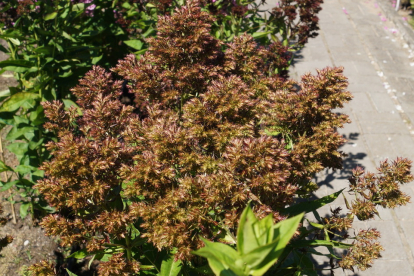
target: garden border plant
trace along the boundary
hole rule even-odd
[[[13,175],[8,181],[2,182],[2,191],[13,189],[23,198],[19,214],[24,218],[29,212],[37,211],[40,217],[53,211],[33,187],[34,183],[43,176],[43,171],[39,169],[41,163],[51,157],[45,147],[46,142],[57,138],[51,133],[46,131],[42,126],[45,121],[43,108],[39,103],[58,99],[62,100],[66,108],[76,106],[74,102],[75,98],[69,89],[74,86],[79,78],[95,64],[108,69],[127,53],[133,52],[138,56],[145,52],[148,46],[144,38],[155,35],[155,25],[158,14],[169,14],[174,12],[174,8],[184,5],[186,1],[108,1],[98,0],[90,1],[78,0],[74,1],[28,0],[22,1],[13,0],[0,4],[1,18],[0,38],[7,40],[8,48],[0,47],[1,51],[6,53],[11,57],[6,61],[0,62],[0,69],[14,71],[19,86],[0,92],[0,100],[4,102],[0,107],[0,127],[13,126],[6,138],[12,142],[7,148],[16,155],[20,165],[13,169],[4,164],[0,171],[12,171]],[[211,31],[216,37],[226,42],[232,41],[235,36],[242,32],[250,33],[261,45],[269,45],[272,49],[273,67],[268,71],[286,77],[288,67],[292,59],[291,51],[303,46],[308,38],[316,35],[317,25],[317,15],[322,1],[281,1],[281,5],[273,10],[266,20],[258,11],[261,6],[250,0],[226,1],[217,1],[200,1],[205,10],[216,17]]]
[[[222,268],[231,276],[239,270],[261,274],[269,267],[268,273],[284,275],[316,275],[311,255],[324,255],[314,249],[319,246],[326,247],[330,253],[325,257],[338,259],[333,268],[366,269],[380,256],[379,234],[375,229],[362,230],[353,237],[346,232],[351,227],[355,216],[362,220],[370,219],[377,213],[376,205],[391,208],[406,204],[410,198],[399,190],[400,185],[413,180],[410,161],[400,158],[393,162],[381,162],[378,174],[364,173],[362,169],[355,169],[349,184],[356,198],[348,203],[349,213],[343,217],[338,208],[322,219],[316,210],[336,199],[342,191],[311,202],[296,203],[297,197],[307,197],[319,187],[310,180],[314,174],[326,168],[341,169],[343,155],[338,148],[346,140],[335,131],[349,121],[348,116],[332,112],[351,99],[342,68],[328,68],[318,71],[316,76],[305,74],[300,82],[284,79],[271,70],[276,62],[271,47],[260,46],[247,33],[237,37],[230,43],[224,43],[209,34],[214,18],[198,7],[197,3],[191,2],[170,15],[159,17],[156,37],[148,39],[149,49],[139,60],[132,54],[120,61],[111,73],[100,67],[93,67],[72,91],[77,98],[77,105],[67,109],[61,101],[43,103],[48,121],[44,127],[59,138],[47,144],[53,158],[42,165],[46,177],[35,186],[57,212],[44,218],[41,224],[49,235],[59,236],[63,245],[80,244],[83,248],[71,256],[79,258],[90,256],[95,260],[100,260],[99,275],[159,274],[190,275],[211,274],[206,260],[193,255],[193,251],[203,247],[203,239],[215,242],[234,243],[237,224],[245,206],[250,202],[253,213],[249,216],[253,228],[247,227],[242,215],[237,245],[242,258],[252,252],[243,248],[240,235],[250,235],[253,230],[265,235],[258,245],[269,249],[271,259],[278,256],[278,262],[268,267],[253,257],[243,266],[222,264]],[[314,214],[316,221],[304,221],[284,251],[275,256],[273,222],[281,222],[302,212]],[[129,91],[135,95],[134,106],[122,104],[119,99],[123,84],[115,74],[126,80]],[[45,262],[30,267],[33,275],[54,275],[53,264]],[[347,249],[346,256],[339,256],[332,248]],[[216,261],[213,272],[222,273]],[[207,249],[196,252],[206,252],[213,245],[206,241]],[[355,239],[354,243],[346,243],[346,239]]]

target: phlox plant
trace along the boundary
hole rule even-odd
[[[9,55],[9,59],[0,63],[0,73],[12,71],[17,81],[17,86],[0,92],[0,129],[8,125],[12,126],[6,138],[12,143],[7,148],[16,155],[19,165],[13,168],[2,164],[0,171],[11,171],[10,178],[2,184],[1,191],[12,189],[20,194],[23,199],[20,209],[20,214],[23,219],[30,211],[40,216],[54,211],[33,187],[34,183],[43,177],[44,173],[39,167],[42,162],[49,159],[50,155],[44,144],[51,140],[56,140],[56,135],[44,129],[45,115],[41,103],[60,99],[66,109],[75,106],[76,96],[69,90],[77,84],[80,78],[95,65],[108,69],[116,65],[117,61],[129,53],[133,53],[139,58],[148,48],[147,38],[155,36],[158,15],[174,15],[175,9],[187,4],[185,0],[26,0],[11,0],[0,2],[0,38],[8,42],[6,47],[0,46],[0,50]],[[221,44],[222,50],[238,35],[244,33],[250,34],[256,42],[269,48],[268,72],[286,78],[288,68],[293,57],[292,52],[305,44],[307,39],[316,35],[318,19],[316,15],[320,10],[321,0],[280,1],[279,6],[273,10],[262,13],[263,2],[258,4],[251,0],[223,1],[199,0],[200,7],[215,18],[210,27],[210,33],[217,39],[226,43]],[[126,96],[124,101],[130,101],[131,94]]]
[[[338,150],[345,140],[336,130],[349,122],[348,116],[334,112],[352,98],[342,68],[324,68],[315,75],[305,74],[300,82],[284,79],[272,70],[278,63],[271,46],[261,46],[249,34],[242,34],[227,44],[210,34],[214,18],[194,1],[158,19],[157,36],[146,40],[150,48],[138,59],[132,54],[121,60],[110,72],[96,65],[71,91],[77,98],[76,104],[67,109],[61,101],[45,102],[43,106],[48,122],[43,126],[58,138],[46,145],[53,158],[42,165],[45,175],[35,186],[56,213],[45,216],[41,223],[48,235],[58,236],[63,246],[78,245],[82,248],[70,256],[78,259],[100,260],[98,275],[209,275],[220,270],[217,266],[209,268],[206,259],[193,255],[194,251],[205,257],[211,242],[240,243],[247,230],[237,230],[237,224],[246,225],[241,212],[250,201],[249,218],[259,225],[256,230],[268,236],[257,245],[270,247],[271,265],[255,266],[260,260],[252,258],[245,265],[232,267],[245,273],[271,273],[279,275],[317,275],[311,259],[313,254],[322,255],[315,248],[322,245],[331,251],[326,257],[339,259],[333,267],[367,269],[382,249],[376,240],[380,234],[374,229],[362,230],[351,238],[346,231],[352,226],[353,218],[370,219],[377,205],[393,208],[407,203],[409,198],[399,190],[399,186],[412,180],[411,162],[405,159],[382,163],[377,174],[364,173],[361,169],[355,169],[350,188],[355,198],[348,203],[349,213],[344,216],[336,208],[329,217],[320,218],[317,209],[335,200],[343,191],[313,201],[298,203],[296,199],[308,197],[319,187],[311,181],[314,174],[326,168],[341,169],[343,153]],[[300,214],[314,212],[316,221],[301,220],[301,227],[291,224],[293,239],[280,244],[286,249],[275,256],[273,238],[278,236],[273,225]],[[55,275],[52,263],[42,262],[29,268],[34,275]],[[124,83],[126,79],[128,91],[134,95],[133,105],[125,105],[120,100]],[[240,256],[260,256],[242,248],[247,244],[237,244]],[[348,250],[340,257],[332,248]],[[346,243],[346,239],[354,239],[355,243]],[[227,264],[226,271],[233,269]]]

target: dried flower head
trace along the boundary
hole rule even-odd
[[[56,271],[55,270],[54,265],[52,262],[43,260],[39,263],[37,263],[30,266],[27,271],[31,274],[29,275],[38,276],[53,276],[57,275]]]
[[[400,185],[411,182],[414,178],[410,171],[412,162],[409,159],[398,158],[391,163],[387,160],[383,161],[377,169],[379,174],[365,173],[363,169],[359,167],[354,170],[351,178],[349,179],[350,183],[350,192],[354,192],[357,197],[348,208],[361,220],[366,220],[374,217],[374,215],[378,213],[375,206],[380,205],[386,208],[394,208],[398,206],[406,205],[411,198],[400,190]]]
[[[276,76],[268,76],[267,71],[276,58],[267,48],[259,48],[250,35],[242,35],[226,46],[209,34],[213,18],[191,1],[187,6],[177,10],[172,15],[159,18],[158,37],[149,39],[150,49],[138,60],[130,54],[112,70],[128,81],[128,88],[135,96],[135,108],[125,106],[119,101],[120,83],[112,80],[111,75],[98,67],[89,72],[74,90],[80,110],[64,110],[59,103],[45,105],[46,116],[55,121],[47,124],[47,128],[58,133],[59,141],[49,143],[48,147],[54,158],[42,166],[47,177],[36,185],[51,205],[57,208],[58,214],[45,218],[42,223],[49,235],[60,235],[64,244],[85,243],[90,252],[105,247],[102,236],[94,235],[100,233],[111,238],[121,238],[127,234],[126,227],[140,217],[143,237],[160,249],[178,248],[176,258],[189,260],[191,251],[204,245],[198,236],[219,240],[219,232],[224,228],[234,230],[241,211],[248,201],[252,201],[253,209],[260,218],[272,213],[276,222],[285,218],[279,213],[300,192],[309,192],[311,176],[326,167],[342,168],[342,153],[337,150],[344,140],[335,130],[349,121],[347,116],[331,112],[351,99],[342,68],[328,68],[318,71],[317,76],[305,75],[301,82],[287,81]]]
[[[139,274],[140,267],[138,262],[134,261],[126,261],[124,257],[123,258],[123,253],[118,253],[120,254],[116,254],[112,255],[109,261],[100,263],[98,269],[98,271],[99,275],[104,276],[126,276],[135,275]]]
[[[354,266],[363,271],[372,266],[373,260],[381,257],[380,252],[384,250],[382,246],[377,241],[380,237],[380,233],[375,229],[371,229],[367,230],[361,230],[355,238],[355,243],[354,241],[353,246],[342,259],[339,263],[340,267],[354,271]]]

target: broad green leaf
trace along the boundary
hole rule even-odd
[[[29,133],[35,134],[34,133],[34,132],[37,128],[29,126],[25,126],[27,127],[20,127],[22,128],[17,127],[13,127],[11,131],[7,134],[6,139],[10,141],[13,141],[19,139]]]
[[[21,59],[17,60],[9,60],[1,61],[0,64],[0,68],[8,67],[12,66],[17,67],[22,67],[29,68],[34,66],[35,65],[33,62]]]
[[[8,171],[14,171],[11,167],[7,166],[4,162],[0,160],[0,173]]]
[[[103,55],[99,55],[101,56],[95,57],[92,59],[92,64],[94,65],[98,63],[103,57]]]
[[[19,39],[17,38],[12,38],[10,37],[9,39],[14,45],[19,46],[21,43]]]
[[[30,122],[26,117],[26,116],[22,115],[24,116],[16,116],[18,115],[14,116],[13,115],[14,123],[13,125],[16,126],[29,125],[30,123]]]
[[[124,2],[123,4],[122,2],[122,7],[126,9],[131,9],[132,8],[131,4],[127,3],[129,2]]]
[[[283,214],[288,214],[292,216],[299,214],[303,212],[308,213],[316,210],[327,204],[331,203],[332,202],[341,194],[344,189],[341,190],[332,194],[319,199],[313,201],[303,202],[299,203],[287,208],[282,211]]]
[[[40,47],[36,47],[38,48],[34,49],[34,52],[40,54],[51,55],[53,52],[53,48],[49,46],[44,46]]]
[[[9,144],[7,147],[10,151],[14,153],[19,160],[27,153],[28,149],[28,143],[14,142],[16,143]]]
[[[180,260],[176,261],[174,261],[174,257],[172,256],[166,260],[163,260],[161,265],[161,269],[159,273],[156,275],[161,276],[176,276],[180,274],[182,266],[182,262]]]
[[[69,40],[71,40],[71,41],[76,43],[78,41],[75,39],[70,35],[66,32],[64,31],[61,32],[61,33],[63,37]]]
[[[86,249],[82,249],[75,252],[68,256],[67,258],[83,259],[87,256],[92,254],[88,253],[87,249],[85,248]]]
[[[18,165],[15,169],[15,171],[21,174],[21,175],[25,175],[32,172],[33,171],[37,170],[37,168],[32,166],[26,165]]]
[[[22,178],[16,183],[16,187],[20,189],[29,189],[27,188],[31,189],[35,184],[35,183],[26,179]]]
[[[268,256],[276,247],[279,242],[279,237],[273,241],[272,242],[262,246],[258,247],[255,249],[244,255],[242,255],[243,261],[251,268],[250,273],[251,275],[257,269],[259,269],[264,265],[263,262]],[[273,265],[277,259],[275,261],[271,261]],[[280,252],[279,256],[282,253]]]
[[[33,107],[35,99],[39,99],[39,95],[35,93],[30,93],[20,92],[13,95],[0,106],[0,112],[9,112],[14,111],[22,107],[28,108],[32,105]]]
[[[4,70],[11,71],[17,73],[24,73],[29,71],[31,69],[26,67],[12,66],[7,66],[3,68]]]
[[[296,231],[303,217],[303,213],[296,216],[282,221],[278,223],[274,226],[274,233],[273,238],[278,241],[273,249],[263,260],[260,264],[254,267],[251,272],[251,275],[262,275],[276,262],[291,239]]]
[[[3,184],[0,190],[2,192],[7,190],[11,188],[16,185],[19,181],[20,180],[18,180],[14,181],[6,182],[5,184],[1,183]]]
[[[262,246],[272,242],[273,240],[273,217],[270,213],[269,215],[253,224],[254,233],[259,245]]]
[[[29,149],[34,150],[39,148],[39,146],[41,146],[43,144],[44,140],[44,138],[42,138],[37,141],[33,141],[33,140],[29,142]]]
[[[38,105],[36,109],[30,113],[29,120],[31,125],[33,126],[37,126],[43,124],[45,121],[45,117],[43,107],[42,105]]]
[[[217,275],[244,275],[244,269],[246,268],[242,267],[241,256],[234,249],[227,245],[220,243],[215,243],[201,238],[204,243],[205,243],[205,247],[193,252],[193,254],[201,256],[207,258],[209,264],[213,271]],[[230,273],[228,274],[222,274],[224,273]]]
[[[42,178],[43,176],[44,178],[44,171],[39,169],[35,170],[32,172],[32,174],[33,176],[37,176]]]
[[[259,221],[255,216],[249,204],[244,210],[241,216],[238,228],[237,235],[237,249],[242,255],[247,253],[251,251],[260,246],[255,236],[253,224]]]
[[[257,38],[261,38],[266,37],[270,34],[272,33],[269,31],[267,32],[259,32],[253,33],[252,37],[256,39]]]
[[[140,50],[143,48],[141,47],[145,44],[142,41],[138,40],[127,40],[123,42],[125,43],[125,44],[133,48],[133,49]]]
[[[22,203],[20,206],[20,217],[23,219],[27,216],[29,207],[31,207],[31,203],[29,202],[25,202],[27,203]]]
[[[44,19],[45,21],[52,20],[55,18],[56,18],[56,17],[58,13],[56,12],[52,12],[54,13],[46,14],[44,17]]]
[[[85,4],[83,3],[79,3],[74,5],[73,6],[72,10],[75,11],[81,11],[85,10]]]

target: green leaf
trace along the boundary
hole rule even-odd
[[[79,276],[74,273],[70,271],[66,268],[66,270],[69,276]]]
[[[125,44],[133,48],[133,49],[140,50],[143,48],[141,47],[145,44],[140,40],[128,40],[124,41]]]
[[[49,46],[41,46],[43,47],[38,47],[35,49],[34,50],[35,53],[48,55],[52,55],[53,51],[53,48]]]
[[[0,106],[0,112],[9,112],[14,111],[20,108],[21,107],[29,108],[34,105],[34,100],[39,99],[39,95],[35,93],[20,92],[13,95]]]
[[[271,252],[267,254],[260,264],[255,265],[250,272],[251,275],[263,275],[278,259],[296,231],[303,217],[303,214],[299,214],[299,215],[282,221],[278,223],[274,226],[274,232],[273,237],[277,242]]]
[[[18,60],[9,60],[1,61],[0,64],[0,68],[9,67],[13,66],[16,67],[22,67],[29,68],[34,66],[35,65],[33,62],[25,60],[20,59]]]
[[[251,251],[260,246],[256,238],[252,225],[258,221],[253,212],[249,204],[244,210],[241,216],[237,233],[237,249],[242,255],[247,253]]]
[[[296,248],[309,247],[313,247],[322,246],[329,247],[329,246],[342,249],[347,249],[353,246],[351,245],[353,244],[348,244],[340,242],[335,241],[317,240],[299,240],[295,241],[292,241],[289,246]]]
[[[180,274],[182,266],[182,262],[180,260],[176,261],[174,261],[174,257],[172,256],[166,260],[163,260],[161,265],[161,269],[159,273],[156,275],[161,276],[176,276]]]
[[[320,229],[324,229],[324,225],[322,224],[310,222],[309,221],[310,225],[311,225],[316,228]]]
[[[27,188],[31,189],[35,184],[35,183],[26,179],[22,178],[16,183],[16,187],[20,189],[20,188],[23,189],[27,189]]]
[[[22,128],[17,127],[13,127],[11,131],[7,134],[6,139],[10,141],[13,141],[21,138],[30,133],[34,134],[34,132],[37,128],[29,126],[25,126],[27,127],[20,127]]]
[[[266,37],[270,34],[272,33],[269,31],[267,32],[259,32],[253,33],[252,37],[256,39],[257,38],[261,38]]]
[[[19,181],[20,180],[16,180],[16,181],[7,182],[4,184],[3,185],[1,189],[0,190],[2,192],[7,190],[16,185]]]
[[[79,3],[74,5],[73,6],[72,10],[74,11],[78,11],[80,12],[84,10],[85,10],[85,4],[83,3]]]
[[[63,37],[69,40],[71,40],[71,41],[76,43],[78,41],[75,39],[70,35],[66,32],[64,31],[61,32],[61,33]]]
[[[211,268],[216,275],[224,275],[239,276],[246,275],[244,271],[245,269],[244,265],[242,261],[241,257],[238,252],[229,246],[224,244],[211,242],[202,238],[201,238],[205,245],[205,247],[191,253],[207,258],[209,264]]]
[[[12,66],[7,66],[3,68],[4,70],[11,71],[17,73],[24,73],[30,70],[31,69],[26,67]]]
[[[15,169],[15,171],[21,174],[21,175],[25,175],[32,172],[33,171],[37,170],[37,168],[32,166],[26,165],[18,165]]]
[[[89,254],[86,248],[81,250],[80,250],[73,253],[66,258],[84,259],[87,256],[92,254],[90,252]]]
[[[29,144],[27,143],[16,142],[16,143],[9,144],[7,147],[10,151],[14,153],[19,160],[27,153]]]
[[[57,12],[53,12],[53,13],[48,14],[44,16],[44,20],[46,21],[55,19],[58,13]]]
[[[345,188],[341,190],[332,194],[316,200],[312,201],[305,202],[299,203],[287,208],[282,211],[283,214],[288,214],[292,216],[299,214],[303,212],[308,213],[316,210],[327,204],[328,204],[334,201],[342,192]]]
[[[95,57],[92,59],[92,64],[94,65],[98,63],[103,57],[103,55],[99,55],[101,56]]]
[[[31,125],[33,126],[37,126],[43,124],[45,121],[45,117],[43,107],[42,105],[38,105],[36,109],[30,113],[29,120]]]
[[[246,254],[242,256],[243,260],[251,269],[249,274],[256,275],[255,272],[257,269],[261,269],[266,263],[263,262],[266,260],[266,262],[271,262],[272,265],[276,262],[277,258],[273,261],[274,260],[268,261],[268,257],[276,247],[279,242],[279,236],[278,238],[274,240],[274,241],[263,246],[258,247]],[[278,252],[277,257],[279,257],[282,252],[283,248]],[[275,255],[273,252],[273,256]]]
[[[23,219],[27,216],[29,207],[31,207],[31,203],[29,202],[25,202],[27,203],[22,203],[20,206],[20,217]]]
[[[8,38],[14,45],[19,46],[21,43],[19,39],[17,38],[10,38],[12,37]]]
[[[14,171],[11,167],[7,166],[4,162],[0,160],[0,173],[3,172],[10,171]]]

